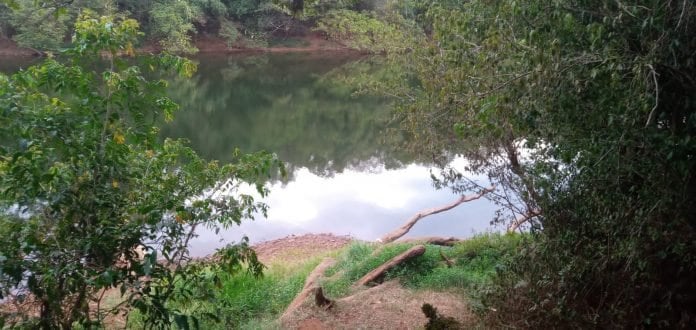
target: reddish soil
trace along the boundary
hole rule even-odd
[[[452,293],[423,290],[416,291],[405,289],[396,281],[389,281],[375,287],[358,292],[351,296],[337,300],[332,308],[328,310],[314,306],[314,299],[309,299],[296,311],[280,322],[283,329],[317,330],[332,329],[422,329],[428,321],[420,309],[424,303],[429,303],[435,306],[441,315],[454,318],[461,323],[463,329],[476,328],[476,318],[463,297]]]
[[[303,45],[293,46],[257,47],[247,45],[242,41],[231,47],[228,47],[224,39],[216,36],[204,35],[200,35],[195,38],[194,43],[201,53],[226,53],[249,52],[275,52],[279,53],[294,52],[310,52],[333,51],[352,51],[352,50],[336,42],[328,40],[320,33],[311,33],[301,36],[292,36],[288,38],[296,41]]]
[[[282,317],[277,325],[283,329],[317,330],[336,329],[422,329],[428,321],[420,309],[425,302],[435,306],[442,315],[455,318],[462,324],[462,328],[474,328],[477,324],[477,320],[466,300],[462,295],[451,292],[440,292],[429,290],[413,290],[405,288],[397,281],[393,280],[371,288],[365,287],[355,287],[352,295],[335,300],[332,308],[328,310],[315,306],[313,293],[299,307]],[[261,243],[254,246],[261,261],[268,265],[278,263],[285,265],[301,262],[340,248],[354,240],[349,237],[326,234],[306,234],[301,236],[291,235],[283,238]]]
[[[228,53],[251,52],[272,52],[276,53],[299,52],[322,52],[326,51],[337,52],[352,52],[354,51],[336,42],[327,40],[321,33],[311,33],[301,36],[295,36],[289,37],[293,40],[302,45],[294,46],[258,47],[245,45],[244,42],[240,42],[232,47],[228,47],[224,39],[216,36],[204,35],[196,36],[194,43],[201,53]],[[38,54],[33,50],[20,47],[12,40],[4,37],[0,37],[0,56],[35,56]],[[139,48],[139,52],[148,53],[158,52],[161,50],[158,44],[152,41],[147,41]]]
[[[269,264],[279,261],[286,262],[298,262],[309,259],[316,256],[325,254],[329,251],[340,249],[354,240],[351,236],[338,236],[331,234],[305,234],[303,235],[292,235],[282,238],[259,243],[253,247],[262,263]]]
[[[32,56],[36,54],[34,51],[27,49],[18,47],[16,43],[13,40],[0,36],[0,56]]]

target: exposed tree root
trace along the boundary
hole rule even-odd
[[[281,317],[281,319],[285,318],[292,314],[296,309],[302,305],[302,304],[310,294],[315,291],[318,287],[318,281],[323,275],[326,269],[333,265],[335,262],[335,260],[331,258],[326,258],[310,273],[305,281],[305,285],[299,294],[295,297]],[[323,297],[323,291],[322,294]]]
[[[454,261],[447,257],[441,249],[439,252],[441,257],[445,263],[446,263],[448,268],[450,268],[454,265]]]
[[[393,242],[408,233],[413,226],[421,219],[425,217],[452,209],[463,203],[475,200],[494,190],[494,186],[482,190],[479,194],[461,196],[458,200],[446,205],[420,211],[411,218],[401,227],[383,236],[379,241],[385,244]]]
[[[326,309],[329,309],[333,307],[334,302],[326,297],[324,296],[322,287],[320,286],[315,289],[315,302],[318,307],[322,307]]]

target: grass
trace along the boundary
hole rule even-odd
[[[322,259],[322,255],[305,260],[299,264],[294,261],[287,264],[275,262],[266,269],[262,277],[257,278],[245,272],[232,275],[221,274],[222,284],[211,301],[202,300],[182,302],[174,302],[168,307],[177,309],[185,314],[200,315],[211,313],[216,316],[217,320],[205,317],[199,318],[200,324],[200,329],[280,329],[277,319],[303,287],[305,279]],[[143,328],[142,317],[137,311],[132,311],[129,316],[129,328]]]
[[[245,273],[222,276],[222,285],[212,301],[197,301],[178,305],[180,310],[197,313],[208,312],[216,315],[220,322],[201,319],[201,329],[279,329],[278,318],[301,289],[307,276],[323,259],[325,254],[300,261],[283,258],[272,262],[262,278],[256,278]],[[414,289],[427,289],[439,291],[451,291],[463,294],[474,307],[479,306],[479,295],[489,286],[497,271],[510,258],[514,255],[524,237],[517,234],[483,234],[459,243],[452,247],[428,245],[424,255],[398,266],[386,274],[385,280],[398,279],[404,286]],[[350,295],[352,286],[357,280],[381,264],[412,247],[414,244],[396,243],[380,247],[375,244],[356,242],[330,255],[336,256],[337,263],[328,269],[322,284],[328,297],[335,299]],[[447,267],[440,253],[455,262],[452,267]],[[137,327],[137,313],[131,313],[131,326]]]
[[[425,254],[396,267],[386,274],[385,280],[397,278],[406,286],[416,289],[448,290],[464,293],[472,299],[478,297],[478,292],[489,284],[499,267],[514,254],[522,239],[522,235],[510,234],[483,234],[459,243],[452,247],[446,247],[427,245]],[[415,244],[392,244],[381,249],[377,254],[373,255],[376,245],[361,243],[353,243],[340,255],[336,265],[327,271],[328,278],[323,284],[328,296],[338,298],[350,294],[352,284],[361,277],[384,262],[412,247]],[[442,257],[441,253],[454,262],[454,266],[447,267]]]
[[[227,326],[234,326],[245,327],[245,324],[257,322],[261,319],[272,319],[281,314],[301,289],[307,276],[320,260],[318,259],[307,263],[295,269],[287,270],[270,269],[262,278],[258,279],[246,274],[232,276],[226,280],[219,295],[220,303],[226,306],[223,324]]]

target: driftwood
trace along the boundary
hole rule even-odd
[[[533,209],[535,210],[530,210],[527,212],[519,216],[512,222],[508,228],[508,232],[513,232],[517,230],[521,225],[527,222],[533,218],[538,216],[541,215],[541,211],[537,209]]]
[[[387,234],[380,239],[380,242],[385,244],[390,243],[398,239],[408,233],[413,226],[421,219],[425,217],[452,209],[463,203],[475,200],[494,190],[494,186],[482,190],[479,194],[461,196],[458,200],[446,205],[420,211],[411,218],[401,227]]]
[[[281,317],[281,318],[285,318],[294,312],[297,308],[301,306],[308,296],[318,287],[317,283],[327,268],[328,268],[336,262],[331,258],[326,258],[310,273],[305,281],[305,284],[301,292],[295,297]]]
[[[432,237],[424,237],[408,238],[399,240],[399,242],[410,243],[427,244],[443,246],[452,246],[457,243],[463,240],[453,237],[440,237],[434,236]]]
[[[375,281],[381,277],[389,270],[403,262],[416,257],[423,255],[425,251],[425,246],[421,245],[418,245],[413,247],[401,254],[391,259],[373,270],[364,276],[356,282],[356,285],[361,286],[366,285],[371,282]]]
[[[442,246],[454,246],[457,242],[461,242],[462,240],[457,238],[451,237],[441,237],[433,236],[431,237],[425,237],[407,238],[398,240],[398,242],[403,243],[408,243],[426,245],[426,244]],[[386,245],[380,245],[375,249],[374,249],[371,255],[376,256],[380,254],[383,250]]]

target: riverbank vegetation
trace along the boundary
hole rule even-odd
[[[325,256],[336,258],[336,264],[325,271],[326,277],[320,281],[327,297],[333,300],[345,299],[364,290],[353,286],[356,280],[384,262],[416,245],[415,243],[401,243],[382,248],[379,244],[356,241],[338,250],[306,251],[293,258],[287,258],[270,263],[261,279],[248,273],[229,274],[219,271],[220,281],[217,286],[205,285],[190,287],[194,291],[215,291],[213,299],[196,301],[174,300],[169,303],[193,315],[199,315],[200,327],[206,329],[257,329],[282,328],[281,315],[293,299],[300,291],[306,278]],[[502,266],[514,256],[524,237],[518,234],[486,234],[449,246],[427,245],[425,254],[420,258],[403,264],[387,273],[383,282],[396,281],[413,291],[432,291],[455,292],[461,300],[471,301],[473,309],[483,309],[482,298],[486,288],[490,286]],[[132,313],[129,320],[130,327],[137,328],[143,325],[138,313]],[[367,308],[361,313],[368,315],[372,312]],[[444,254],[449,261],[449,266],[443,259]]]
[[[465,168],[445,168],[435,182],[456,192],[483,188],[460,174],[464,169],[487,175],[498,189],[488,196],[502,206],[497,220],[514,230],[525,224],[535,237],[501,277],[488,302],[498,311],[490,314],[492,326],[605,328],[620,327],[694,327],[696,287],[691,275],[696,269],[695,186],[696,128],[696,64],[693,56],[696,51],[696,7],[690,1],[556,1],[477,1],[433,3],[422,16],[415,16],[428,38],[412,38],[422,42],[405,55],[399,48],[393,59],[400,67],[411,69],[409,79],[384,83],[374,90],[385,90],[401,99],[397,115],[414,138],[413,148],[446,164],[453,154],[462,153],[470,161]]]
[[[213,0],[166,0],[148,1],[126,0],[89,0],[71,1],[49,0],[44,1],[22,0],[0,0],[0,37],[12,39],[21,47],[29,48],[38,53],[59,50],[68,44],[74,31],[73,27],[79,15],[87,10],[102,15],[114,15],[128,17],[135,20],[140,24],[145,43],[139,46],[171,52],[189,54],[196,52],[195,40],[223,40],[229,48],[263,48],[278,44],[278,40],[284,40],[290,37],[306,37],[323,17],[335,11],[359,11],[375,9],[375,2],[360,0],[332,1],[306,0],[243,0],[239,1]]]
[[[193,297],[187,286],[211,280],[206,270],[238,272],[242,264],[257,276],[262,268],[246,241],[220,250],[217,262],[204,265],[189,265],[188,243],[197,227],[225,228],[266,210],[265,205],[244,194],[225,194],[246,181],[263,197],[268,191],[262,184],[281,167],[274,155],[266,153],[237,154],[234,161],[224,165],[202,159],[181,140],[161,140],[153,123],[170,119],[178,108],[165,94],[166,81],[145,79],[141,70],[116,56],[120,53],[132,53],[132,41],[138,35],[138,23],[133,20],[83,14],[75,25],[74,47],[67,51],[63,63],[51,58],[11,76],[0,75],[0,107],[2,111],[0,135],[0,229],[4,242],[0,249],[0,299],[8,298],[18,305],[8,311],[4,303],[0,326],[53,329],[68,329],[77,324],[88,327],[103,326],[106,316],[124,311],[138,310],[149,326],[166,328],[189,321],[190,315],[168,305],[169,301],[177,299],[205,299],[206,295]],[[149,68],[190,76],[195,69],[193,62],[171,55],[148,58]],[[121,303],[105,308],[101,303],[106,291],[120,291]],[[105,53],[109,55],[106,65],[96,65]]]

